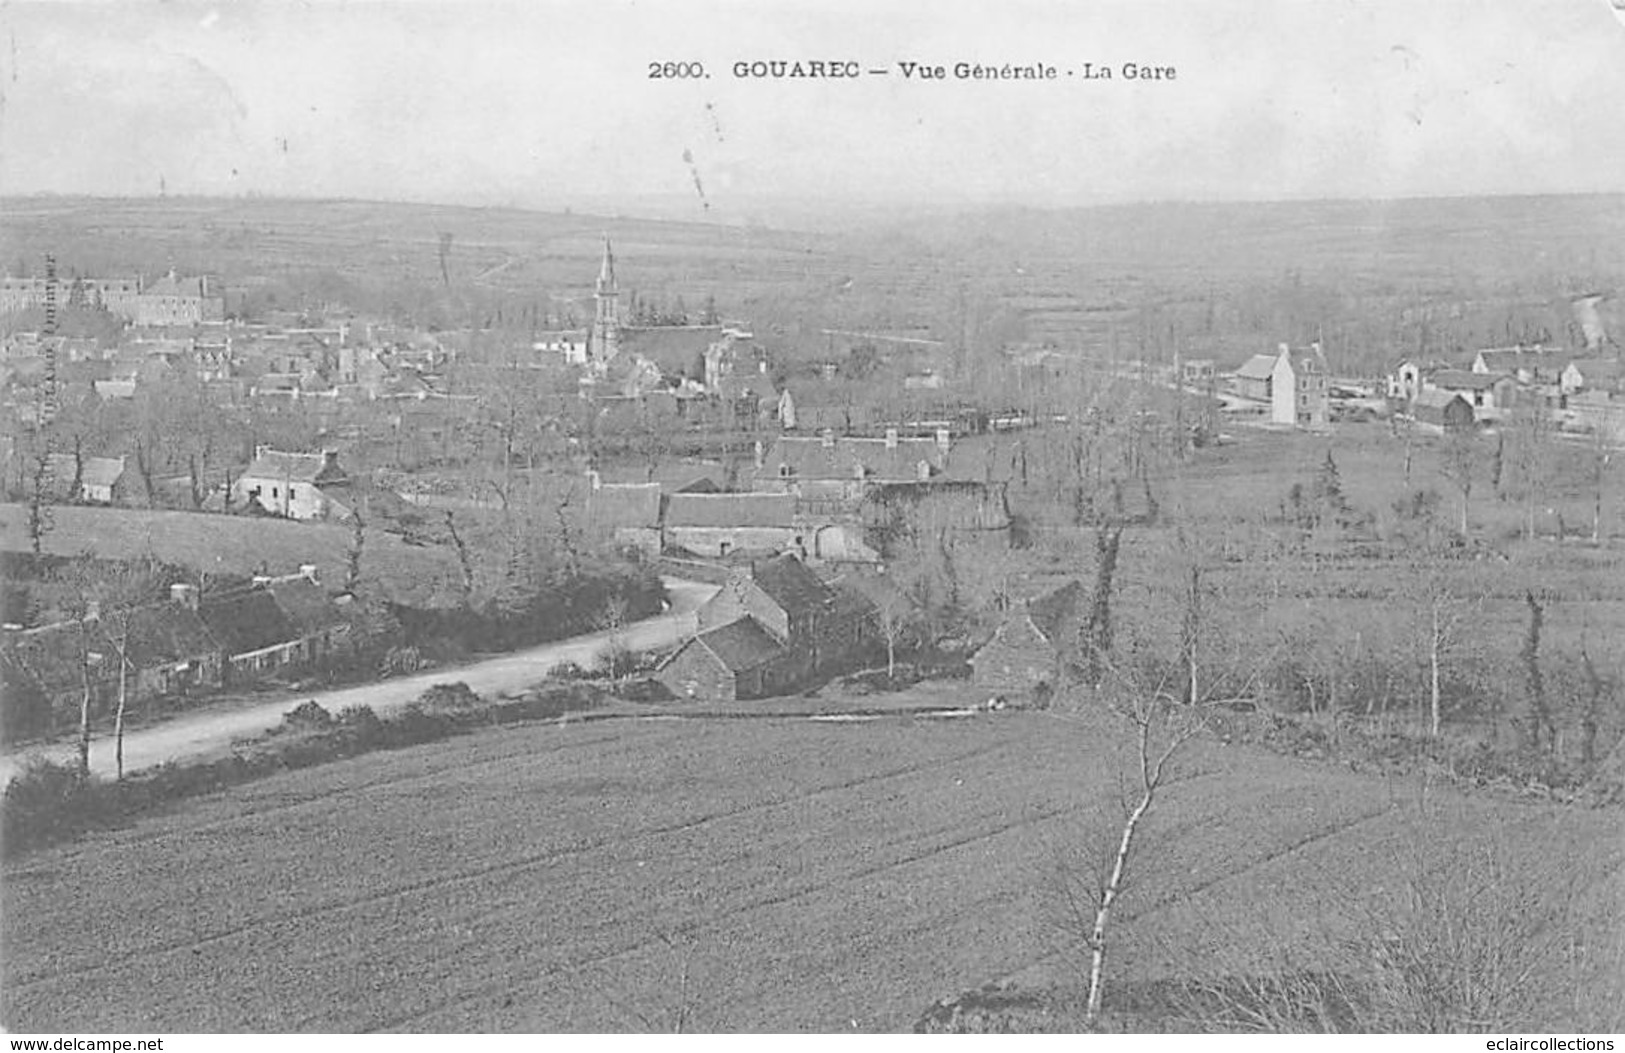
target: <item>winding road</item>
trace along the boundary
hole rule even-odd
[[[522,690],[542,679],[551,668],[570,661],[587,668],[609,647],[611,632],[601,632],[574,637],[456,667],[442,667],[407,677],[278,699],[228,711],[204,709],[148,728],[127,732],[123,741],[126,772],[223,748],[236,739],[257,735],[278,725],[285,712],[308,698],[334,714],[348,706],[368,705],[381,716],[404,707],[436,683],[461,681],[480,694]],[[715,585],[675,578],[664,579],[672,605],[667,612],[632,624],[621,631],[626,646],[633,650],[650,650],[674,644],[695,631],[695,611],[718,589]],[[70,741],[22,750],[0,759],[0,787],[36,757],[67,763],[76,755],[76,745]],[[91,767],[96,774],[115,774],[113,743],[105,735],[92,742]]]

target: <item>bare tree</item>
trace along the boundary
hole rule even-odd
[[[1603,512],[1606,485],[1612,460],[1612,451],[1609,444],[1607,429],[1598,427],[1593,430],[1590,452],[1591,466],[1591,479],[1593,487],[1593,508],[1591,532],[1592,544],[1601,544]]]
[[[1470,501],[1477,471],[1478,455],[1475,432],[1469,427],[1449,429],[1440,471],[1456,488],[1460,496],[1460,509],[1459,530],[1463,538],[1469,536],[1469,515]]]
[[[1101,1012],[1113,913],[1128,882],[1136,848],[1136,838],[1170,776],[1172,762],[1191,739],[1204,727],[1210,712],[1206,707],[1186,704],[1163,683],[1154,686],[1126,683],[1113,702],[1112,709],[1129,724],[1134,738],[1133,785],[1124,798],[1124,814],[1107,867],[1097,877],[1099,882],[1088,891],[1093,913],[1085,941],[1090,957],[1085,1022],[1092,1027]]]
[[[452,544],[457,557],[461,576],[461,589],[463,606],[467,610],[472,610],[475,585],[475,570],[470,550],[459,532],[456,524],[454,512],[447,508],[444,512],[444,522],[448,537]]]
[[[914,627],[918,614],[913,605],[905,595],[895,590],[890,590],[875,599],[877,623],[880,632],[886,643],[887,653],[887,676],[889,681],[895,678],[896,652],[897,645]]]
[[[156,562],[119,564],[97,560],[88,553],[71,562],[62,572],[68,613],[72,621],[82,683],[79,737],[79,765],[81,777],[88,777],[92,722],[98,670],[105,658],[103,648],[118,662],[116,705],[114,716],[115,764],[118,779],[123,779],[123,739],[132,675],[139,669],[137,649],[141,611],[155,599],[160,583]]]
[[[618,592],[607,597],[595,621],[598,628],[608,633],[610,675],[612,682],[619,682],[630,666],[630,656],[626,641],[625,630],[628,622],[629,606],[627,598]]]
[[[1414,584],[1412,604],[1416,626],[1414,637],[1421,648],[1426,677],[1427,726],[1429,734],[1437,738],[1442,732],[1442,702],[1444,678],[1466,643],[1467,635],[1475,615],[1482,606],[1482,597],[1471,595],[1451,580],[1450,566],[1441,564],[1439,554],[1414,560],[1410,572]]]

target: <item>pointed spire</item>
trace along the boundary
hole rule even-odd
[[[603,235],[604,248],[600,273],[598,279],[599,288],[613,290],[615,285],[614,262],[612,247],[607,232]]]

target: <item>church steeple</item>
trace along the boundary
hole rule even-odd
[[[596,283],[594,296],[596,307],[595,320],[593,325],[591,355],[598,363],[605,364],[617,355],[621,323],[618,304],[618,290],[615,279],[612,247],[606,233],[600,272]]]

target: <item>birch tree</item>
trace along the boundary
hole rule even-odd
[[[1130,726],[1133,738],[1132,784],[1123,797],[1123,818],[1106,866],[1096,874],[1097,883],[1088,892],[1092,912],[1085,941],[1089,956],[1085,1023],[1093,1027],[1101,1012],[1114,914],[1132,876],[1131,872],[1142,830],[1161,793],[1165,790],[1179,753],[1204,727],[1210,710],[1186,703],[1164,683],[1149,688],[1126,685],[1113,704],[1114,712]]]

